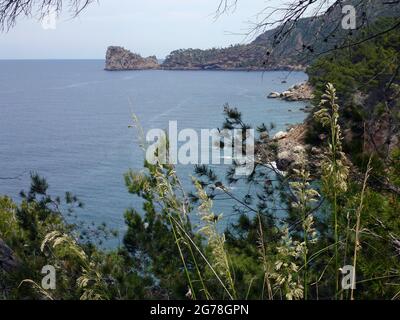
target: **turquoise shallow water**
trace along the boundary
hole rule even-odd
[[[52,195],[62,195],[66,190],[76,194],[86,205],[78,214],[85,221],[106,222],[111,226],[120,229],[124,228],[123,211],[130,206],[140,207],[138,200],[128,194],[124,185],[123,174],[130,168],[141,168],[144,156],[137,144],[136,131],[127,127],[131,124],[131,113],[136,114],[145,130],[168,127],[168,120],[178,121],[178,128],[208,129],[220,127],[224,119],[221,111],[226,102],[242,111],[246,123],[255,124],[275,122],[278,131],[286,128],[286,124],[302,122],[306,114],[299,110],[305,103],[266,99],[266,94],[272,91],[282,91],[294,84],[307,79],[303,72],[238,72],[204,71],[142,71],[108,72],[103,70],[104,62],[97,60],[87,61],[0,61],[0,177],[22,176],[15,180],[0,180],[0,194],[7,194],[18,200],[19,190],[29,187],[29,171],[36,171],[47,178]],[[192,166],[178,166],[178,171],[188,188]],[[222,211],[230,210],[231,203],[216,203],[216,209]],[[224,168],[215,168],[222,174]]]

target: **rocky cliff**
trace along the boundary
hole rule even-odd
[[[218,49],[216,48],[205,50],[195,49],[177,50],[170,53],[166,58],[162,66],[164,69],[175,70],[303,70],[304,66],[294,62],[285,61],[284,59],[267,64],[265,63],[268,59],[268,50],[264,45],[252,44],[246,45],[234,45],[227,48]]]
[[[171,52],[162,65],[167,69],[197,69],[250,70],[304,70],[314,59],[357,36],[359,28],[364,27],[382,17],[396,17],[400,15],[400,4],[396,2],[390,2],[383,0],[371,0],[367,1],[355,0],[344,0],[338,5],[320,16],[299,19],[298,21],[266,31],[249,44],[231,46],[227,48],[221,48],[205,50],[195,49],[178,50]],[[343,17],[342,8],[346,3],[355,6],[357,30],[344,30],[341,25]]]
[[[114,46],[109,46],[106,55],[106,64],[105,69],[110,71],[119,70],[137,70],[154,69],[158,69],[160,66],[155,56],[144,58],[137,54],[131,52],[127,50],[122,47]]]
[[[144,58],[118,47],[110,47],[107,53],[106,70],[152,69],[157,68],[171,70],[303,70],[316,58],[349,40],[349,38],[357,36],[358,29],[372,23],[381,17],[396,17],[400,15],[400,4],[383,0],[371,0],[367,1],[355,0],[345,0],[340,4],[351,4],[355,7],[357,16],[357,30],[344,30],[341,26],[343,15],[341,5],[335,6],[325,14],[320,16],[300,19],[295,22],[265,32],[259,36],[252,42],[248,44],[232,45],[226,48],[216,48],[204,50],[200,49],[182,49],[171,52],[162,64],[158,65],[155,57]]]

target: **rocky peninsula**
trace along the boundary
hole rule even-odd
[[[106,61],[105,70],[111,71],[126,70],[138,70],[155,69],[159,69],[160,66],[156,57],[152,56],[144,58],[138,54],[130,52],[130,51],[122,47],[116,46],[110,46],[107,50],[106,57]]]
[[[268,96],[268,98],[273,99],[281,99],[287,101],[305,101],[312,100],[314,96],[313,95],[313,89],[309,82],[305,82],[303,83],[297,84],[293,86],[287,90],[282,92],[283,93],[275,92],[271,92]]]

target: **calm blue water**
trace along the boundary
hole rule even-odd
[[[139,205],[138,201],[125,190],[123,175],[129,168],[140,169],[143,162],[143,154],[138,146],[135,129],[129,129],[132,113],[136,114],[145,130],[153,128],[168,128],[168,120],[178,120],[178,129],[189,128],[199,129],[220,127],[224,119],[222,113],[224,103],[238,107],[247,123],[255,124],[275,122],[278,131],[286,128],[286,124],[302,122],[306,114],[299,110],[305,104],[266,99],[266,94],[272,91],[282,91],[306,78],[305,73],[269,72],[161,71],[141,71],[109,72],[103,71],[104,61],[0,61],[0,177],[22,176],[16,180],[0,180],[0,194],[7,194],[17,200],[19,191],[29,187],[29,171],[36,171],[47,178],[52,195],[63,195],[66,190],[78,195],[86,207],[78,213],[85,221],[106,222],[111,226],[120,229],[124,227],[123,214],[126,208]],[[179,166],[179,173],[186,183],[193,168]],[[219,203],[216,208],[229,210],[230,203]],[[283,79],[287,80],[287,84],[280,84]]]

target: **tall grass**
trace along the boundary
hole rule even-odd
[[[292,207],[299,213],[302,224],[303,242],[301,243],[303,260],[303,276],[304,298],[306,301],[308,297],[308,262],[309,245],[317,241],[317,234],[314,225],[314,219],[312,213],[313,209],[312,204],[318,200],[319,194],[317,191],[310,187],[310,173],[305,169],[305,165],[303,162],[301,170],[293,169],[298,181],[289,182],[293,190],[293,194],[296,196],[296,200],[292,203]]]
[[[372,158],[370,157],[364,177],[360,199],[360,203],[356,211],[356,215],[355,238],[354,247],[353,262],[353,266],[354,270],[353,274],[352,283],[355,284],[356,282],[357,258],[358,252],[361,246],[360,242],[361,220],[361,216],[363,208],[364,202],[365,192],[367,187],[367,183],[370,176],[372,170],[371,163]],[[354,301],[354,285],[351,289],[350,299]]]
[[[339,288],[339,230],[338,217],[340,210],[337,199],[347,191],[347,181],[349,173],[346,156],[342,150],[342,137],[341,128],[339,124],[339,106],[337,102],[336,90],[332,84],[328,82],[325,93],[322,96],[319,106],[320,110],[314,114],[315,119],[320,122],[322,126],[327,127],[329,131],[328,146],[325,152],[325,157],[321,164],[323,188],[324,193],[332,205],[332,216],[334,240],[335,246],[334,250],[335,270],[335,288],[336,298],[338,298]]]

